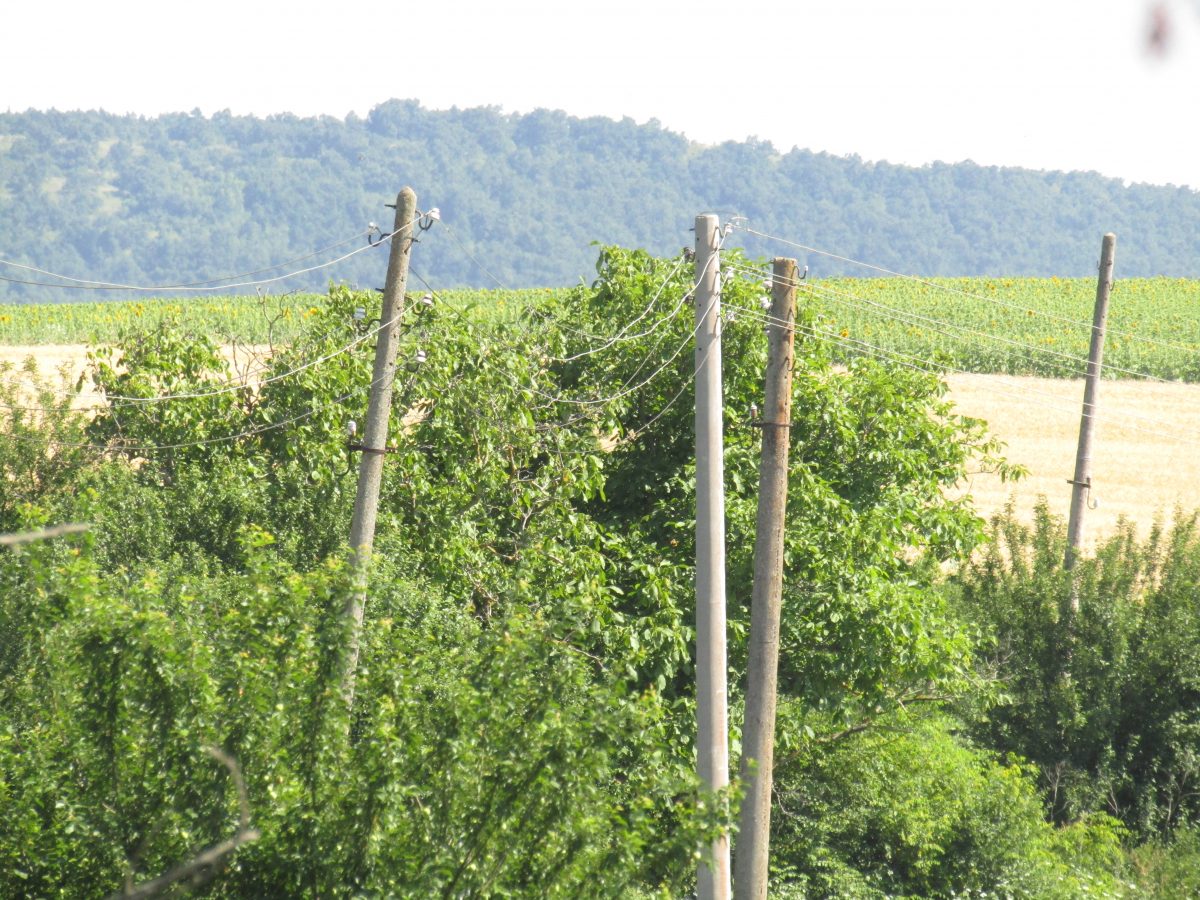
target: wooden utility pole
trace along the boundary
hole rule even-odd
[[[1083,525],[1091,488],[1092,446],[1098,409],[1098,393],[1102,364],[1108,305],[1112,286],[1116,235],[1109,233],[1103,237],[1086,380],[1074,476],[1068,528],[1068,539],[1064,562],[1064,569],[1072,571],[1083,544]],[[1078,612],[1079,603],[1077,590],[1072,588],[1070,606],[1073,614]]]
[[[695,374],[696,405],[695,418],[696,446],[696,582],[698,771],[703,787],[716,791],[726,788],[729,781],[728,747],[723,460],[723,433],[719,248],[718,216],[702,215],[695,218],[696,275],[695,306],[696,325]],[[729,838],[723,832],[706,851],[698,869],[698,900],[729,900],[731,883]]]
[[[366,601],[367,567],[373,543],[393,388],[397,347],[396,339],[404,306],[408,269],[416,218],[416,194],[406,186],[396,197],[395,218],[369,397],[367,417],[363,434],[357,491],[350,532],[350,544],[356,584],[345,604],[343,614],[349,630],[342,678],[343,692],[348,704],[352,705],[362,626]]]
[[[768,351],[763,418],[759,424],[763,430],[755,548],[745,714],[740,772],[746,791],[741,808],[735,858],[734,896],[739,900],[763,900],[767,897],[774,738],[777,700],[777,679],[782,592],[785,516],[787,492],[793,353],[793,326],[797,267],[794,259],[777,258],[773,261],[772,300],[768,330]]]

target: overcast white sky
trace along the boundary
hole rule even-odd
[[[142,113],[229,109],[235,113],[362,114],[389,97],[414,98],[430,109],[490,105],[515,113],[548,107],[574,114],[654,120],[705,143],[756,136],[785,151],[793,146],[909,164],[972,159],[980,164],[1092,170],[1126,180],[1200,186],[1200,0],[904,0],[840,0],[836,2],[624,0],[418,0],[408,3],[254,0],[212,0],[202,3],[58,0],[53,3],[12,0],[3,11],[4,50],[0,57],[0,109],[97,109]],[[1146,50],[1150,9],[1161,4],[1175,23],[1169,52],[1160,58]]]

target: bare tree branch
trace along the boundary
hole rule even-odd
[[[202,851],[190,860],[175,866],[160,876],[135,886],[129,884],[122,890],[110,895],[109,900],[126,900],[155,897],[171,886],[205,869],[216,865],[244,844],[257,840],[261,836],[258,830],[250,827],[250,811],[245,783],[238,762],[218,748],[212,746],[203,748],[228,769],[237,789],[239,805],[239,828],[233,836]]]
[[[88,524],[62,524],[43,529],[29,532],[0,534],[0,546],[9,546],[33,542],[57,537],[68,534],[87,532],[92,526]]]

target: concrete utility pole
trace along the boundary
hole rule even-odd
[[[1091,487],[1092,446],[1098,410],[1098,391],[1102,364],[1108,305],[1112,286],[1116,235],[1109,233],[1103,237],[1084,397],[1072,491],[1068,530],[1068,543],[1063,566],[1068,571],[1073,569],[1083,544],[1083,524]],[[1078,592],[1073,588],[1070,599],[1071,613],[1079,613]]]
[[[696,327],[695,372],[696,407],[695,416],[696,448],[696,582],[698,771],[703,787],[719,791],[729,784],[728,742],[723,463],[723,435],[719,247],[718,216],[702,215],[695,218],[696,276],[695,305]],[[722,833],[708,849],[710,858],[703,859],[698,870],[698,900],[729,900],[731,883],[729,837]]]
[[[349,629],[342,683],[347,703],[352,705],[366,597],[367,566],[373,543],[393,388],[397,347],[396,337],[404,307],[409,261],[417,215],[415,193],[406,186],[397,196],[395,207],[396,211],[369,397],[367,417],[363,434],[358,484],[350,534],[356,585],[342,610]]]
[[[759,494],[757,515],[746,699],[740,774],[748,789],[742,803],[736,849],[734,887],[736,900],[765,900],[768,894],[769,844],[782,587],[785,517],[787,493],[794,331],[793,327],[797,271],[796,260],[777,258],[773,261],[772,301],[768,331],[768,357],[766,375]]]

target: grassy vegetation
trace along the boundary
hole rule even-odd
[[[858,351],[913,361],[937,359],[956,370],[1078,378],[1084,373],[1095,292],[1095,279],[989,278],[930,279],[927,283],[903,278],[828,279],[811,282],[798,299],[821,313],[823,331],[840,344],[842,356]],[[323,296],[299,294],[267,297],[213,297],[78,304],[0,306],[0,344],[101,343],[114,341],[123,329],[177,316],[197,331],[251,343],[291,339],[324,301]],[[1129,377],[1136,372],[1174,380],[1200,382],[1200,280],[1155,278],[1117,280],[1111,302],[1105,360],[1109,376]],[[507,319],[546,295],[566,293],[565,289],[443,291],[439,297],[478,318]]]

